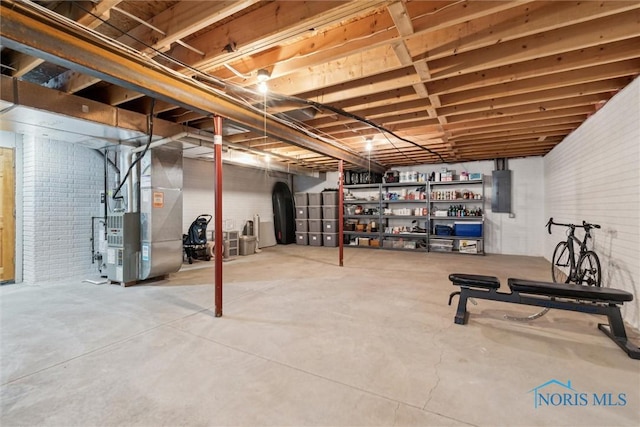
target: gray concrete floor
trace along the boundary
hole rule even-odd
[[[83,426],[130,425],[324,426],[533,425],[640,425],[640,362],[631,359],[595,327],[602,317],[556,310],[531,323],[504,320],[504,314],[535,314],[536,308],[480,300],[470,307],[470,324],[463,326],[453,324],[454,308],[447,305],[448,294],[455,289],[446,278],[451,271],[497,275],[504,283],[508,277],[549,280],[549,264],[542,258],[488,255],[424,254],[345,248],[345,268],[337,267],[337,249],[290,246],[269,247],[258,254],[225,262],[224,317],[213,317],[213,263],[199,262],[165,280],[124,288],[114,285],[92,285],[77,279],[30,285],[1,286],[0,398],[2,426],[27,425]],[[534,388],[553,380],[572,384],[567,405],[534,405]],[[610,405],[594,405],[593,394],[611,396]],[[559,396],[568,391],[555,382],[545,389]]]

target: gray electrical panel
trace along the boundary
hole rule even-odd
[[[122,213],[112,213],[107,218],[107,277],[110,281],[119,283],[124,286],[138,280],[138,269],[140,258],[140,217],[139,213]]]
[[[492,173],[492,197],[491,206],[493,212],[502,213],[511,213],[511,170],[494,170]]]

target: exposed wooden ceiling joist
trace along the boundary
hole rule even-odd
[[[239,0],[222,2],[164,1],[138,2],[103,0],[92,5],[97,16],[83,14],[65,2],[38,2],[45,6],[56,7],[64,15],[110,38],[130,46],[187,77],[202,71],[226,85],[226,94],[245,107],[267,105],[267,110],[321,135],[338,139],[348,153],[363,153],[365,138],[375,138],[371,158],[390,166],[442,161],[437,154],[427,152],[426,147],[451,161],[545,154],[640,73],[640,3],[636,1],[412,1],[400,0],[303,2]],[[98,78],[85,70],[65,69],[25,53],[13,50],[3,41],[3,74],[21,74],[21,78],[141,114],[150,114],[151,103],[146,88]],[[289,141],[264,135],[264,128],[254,123],[253,127],[238,124],[227,138],[235,143],[303,157],[323,168],[338,166],[335,159],[293,146]],[[154,112],[166,120],[210,131],[209,112],[165,98],[156,101]],[[254,94],[259,68],[270,72],[269,90],[328,105],[331,109]],[[370,126],[356,115],[396,133],[397,137]],[[135,15],[139,21],[127,20],[119,10]],[[165,60],[158,52],[172,57],[176,62]],[[251,90],[239,96],[240,87]]]

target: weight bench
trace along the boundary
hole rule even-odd
[[[551,283],[509,278],[508,283],[511,293],[499,293],[500,283],[498,278],[491,276],[464,274],[450,274],[449,279],[453,284],[460,287],[460,291],[452,292],[448,300],[450,306],[454,296],[459,295],[459,300],[454,322],[458,324],[466,324],[468,320],[467,300],[471,298],[505,302],[603,315],[607,316],[609,324],[598,323],[598,328],[608,336],[633,359],[640,359],[640,348],[629,342],[626,333],[620,310],[622,304],[633,300],[633,294],[622,290],[571,284]]]

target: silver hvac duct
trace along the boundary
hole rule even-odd
[[[182,239],[183,179],[183,160],[181,151],[157,148],[148,151],[140,161],[140,206],[141,236],[141,259],[140,280],[161,276],[178,271],[182,265],[183,257]]]

